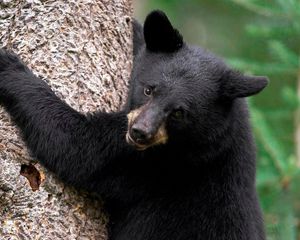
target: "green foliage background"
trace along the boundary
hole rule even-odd
[[[249,74],[266,75],[270,78],[271,82],[267,89],[261,94],[250,99],[251,117],[258,148],[258,162],[257,185],[265,217],[268,239],[273,240],[293,240],[300,239],[300,156],[296,156],[296,147],[295,134],[297,127],[300,127],[300,121],[296,116],[299,111],[300,102],[297,93],[297,87],[300,83],[300,0],[294,0],[168,0],[135,0],[137,18],[142,19],[151,9],[161,9],[166,11],[173,23],[183,34],[187,42],[199,45],[225,58],[230,65]]]

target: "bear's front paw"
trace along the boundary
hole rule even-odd
[[[4,49],[0,49],[0,73],[9,70],[24,70],[24,65],[16,54],[9,50]]]

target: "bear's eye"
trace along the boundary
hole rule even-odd
[[[174,110],[171,115],[173,119],[179,120],[183,119],[184,113],[182,109],[177,109],[179,110]]]
[[[144,95],[149,96],[153,95],[152,94],[152,88],[148,87],[145,87],[144,90]]]

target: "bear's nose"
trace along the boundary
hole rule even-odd
[[[150,138],[148,133],[143,129],[138,127],[139,126],[132,126],[130,134],[133,140],[138,143],[143,143]]]

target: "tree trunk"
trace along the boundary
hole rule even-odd
[[[132,53],[131,46],[131,0],[0,0],[0,47],[4,46],[14,50],[37,75],[46,80],[59,97],[63,99],[74,108],[83,113],[99,110],[118,110],[125,99],[131,66]],[[69,239],[105,239],[105,226],[106,218],[101,212],[101,203],[97,198],[64,185],[53,175],[47,171],[34,160],[30,158],[17,130],[10,120],[6,112],[0,107],[0,239],[40,239],[44,240]]]

